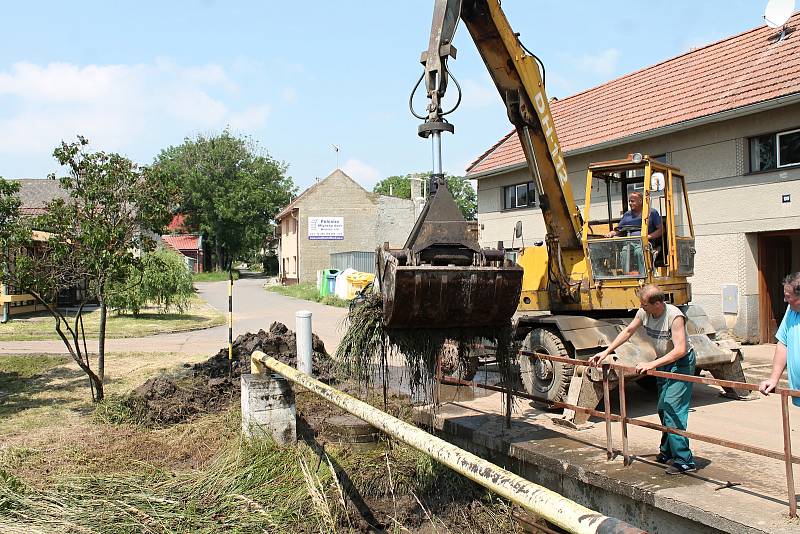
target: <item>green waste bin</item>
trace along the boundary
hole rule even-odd
[[[323,272],[323,278],[320,290],[320,296],[323,297],[329,295],[335,294],[335,288],[336,278],[340,271],[337,269],[325,269]]]

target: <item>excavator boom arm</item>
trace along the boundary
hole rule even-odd
[[[509,119],[516,128],[529,168],[540,194],[540,203],[548,234],[556,238],[560,247],[568,249],[581,248],[580,235],[583,224],[582,217],[573,197],[563,156],[554,125],[547,96],[536,58],[525,50],[510,26],[501,8],[499,0],[464,0],[461,9],[461,16],[507,108]],[[454,0],[436,0],[440,2],[450,3]]]

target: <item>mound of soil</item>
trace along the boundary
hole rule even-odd
[[[147,426],[160,427],[187,421],[199,415],[221,411],[240,399],[240,378],[242,371],[249,372],[251,353],[258,350],[292,367],[296,367],[296,334],[281,323],[273,322],[267,333],[262,329],[257,333],[240,335],[233,344],[233,359],[229,360],[227,347],[222,349],[208,360],[190,367],[190,372],[180,376],[159,376],[150,379],[135,390],[123,403],[131,410],[132,419]],[[314,376],[324,382],[333,382],[333,361],[325,350],[324,343],[312,333],[312,365]]]
[[[239,382],[226,378],[210,379],[203,377],[177,377],[158,376],[150,379],[135,390],[125,402],[132,412],[132,417],[136,422],[152,427],[161,427],[187,421],[199,415],[221,411],[239,398]]]
[[[247,374],[250,368],[250,356],[253,352],[258,350],[292,367],[296,367],[296,335],[283,324],[278,322],[273,322],[268,332],[261,330],[256,334],[248,333],[240,336],[233,342],[233,358],[230,362],[231,376],[238,379],[241,375],[243,368]],[[327,383],[332,380],[332,361],[319,337],[312,333],[312,368],[314,376],[318,379]],[[229,377],[229,366],[228,347],[221,350],[207,361],[194,365],[192,373],[196,376],[206,376],[210,378]]]

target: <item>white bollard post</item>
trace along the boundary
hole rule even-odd
[[[297,369],[302,372],[313,377],[312,366],[312,312],[306,310],[296,311],[296,331]]]

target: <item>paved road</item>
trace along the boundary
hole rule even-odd
[[[323,341],[329,353],[335,351],[342,334],[342,322],[346,314],[346,309],[333,307],[283,296],[263,289],[264,280],[257,278],[242,278],[234,283],[233,301],[234,307],[234,338],[240,334],[266,329],[274,321],[282,322],[291,329],[295,329],[295,311],[308,310],[312,312],[313,330]],[[107,340],[107,351],[152,351],[175,352],[190,354],[212,354],[227,346],[228,330],[226,325],[208,329],[181,333],[157,335],[144,338],[113,339]],[[60,341],[0,341],[0,353],[12,354],[43,353],[64,354],[66,350]],[[220,311],[227,313],[228,303],[227,282],[196,283],[200,296]]]
[[[242,278],[234,283],[234,335],[266,329],[274,321],[282,322],[291,329],[295,329],[295,312],[305,309],[312,312],[313,330],[323,341],[329,353],[334,353],[343,333],[342,322],[346,313],[346,309],[333,307],[283,296],[263,289],[264,280],[259,278]],[[227,346],[227,325],[198,331],[159,335],[143,338],[115,339],[107,340],[107,351],[159,351],[210,355]],[[744,347],[744,366],[749,382],[757,382],[769,376],[774,345],[752,345]],[[63,354],[66,350],[60,341],[22,341],[12,342],[0,341],[0,354],[52,353]],[[227,282],[196,283],[200,296],[220,311],[227,313]]]

